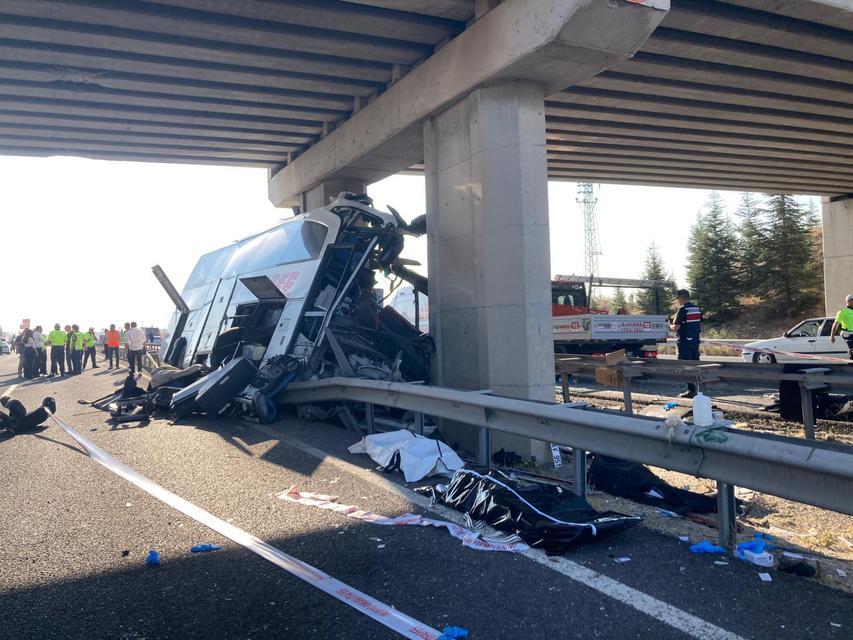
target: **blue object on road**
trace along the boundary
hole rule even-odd
[[[746,551],[750,551],[756,554],[761,554],[765,552],[766,545],[763,539],[755,539],[745,542],[739,543],[736,548],[739,552]]]
[[[453,640],[464,639],[468,637],[469,633],[467,629],[461,627],[449,626],[444,628],[444,630],[438,640]]]
[[[200,544],[192,547],[191,550],[194,553],[202,553],[209,552],[221,549],[221,545],[211,544]]]
[[[713,544],[706,540],[702,540],[702,541],[689,547],[690,552],[696,554],[725,554],[725,549],[719,546]]]
[[[149,566],[160,566],[160,556],[159,552],[154,549],[150,549],[148,553],[145,558],[144,563]]]
[[[669,411],[679,406],[680,405],[676,402],[667,402],[663,407],[665,411]]]

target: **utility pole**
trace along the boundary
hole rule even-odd
[[[588,307],[593,308],[593,281],[599,270],[598,258],[601,254],[596,208],[597,199],[594,193],[594,185],[590,183],[577,183],[577,202],[581,204],[583,216],[584,232],[584,248],[585,270],[586,274],[589,278],[589,284]]]

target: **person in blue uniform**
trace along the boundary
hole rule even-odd
[[[691,301],[689,290],[681,289],[676,292],[676,299],[680,305],[670,328],[678,335],[678,360],[691,360],[696,361],[700,360],[699,346],[700,340],[702,317],[701,309]],[[695,383],[688,383],[686,391],[682,393],[679,397],[691,398],[695,396],[697,391]]]

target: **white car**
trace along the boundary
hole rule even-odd
[[[8,342],[4,339],[0,340],[0,355],[9,355],[10,353],[10,346]]]
[[[806,364],[810,362],[819,363],[819,360],[812,358],[799,358],[795,355],[785,354],[803,354],[820,357],[848,359],[849,355],[845,340],[838,335],[834,344],[829,341],[834,318],[825,317],[804,320],[789,330],[781,337],[758,341],[746,344],[742,353],[744,361],[755,363],[781,363],[794,362]],[[759,350],[770,350],[778,353],[766,353]],[[831,359],[828,363],[834,363]]]

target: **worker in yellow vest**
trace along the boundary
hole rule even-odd
[[[72,328],[71,345],[73,372],[76,375],[80,374],[82,369],[82,357],[85,347],[85,334],[80,331],[79,325],[73,323]]]
[[[56,376],[58,371],[61,376],[65,376],[65,345],[67,337],[66,332],[61,329],[59,323],[56,323],[53,330],[48,335],[48,342],[50,346],[51,370],[50,377]]]
[[[82,368],[84,371],[88,362],[91,358],[92,368],[99,368],[96,362],[96,350],[97,338],[93,327],[90,327],[88,331],[84,335],[84,351]]]

